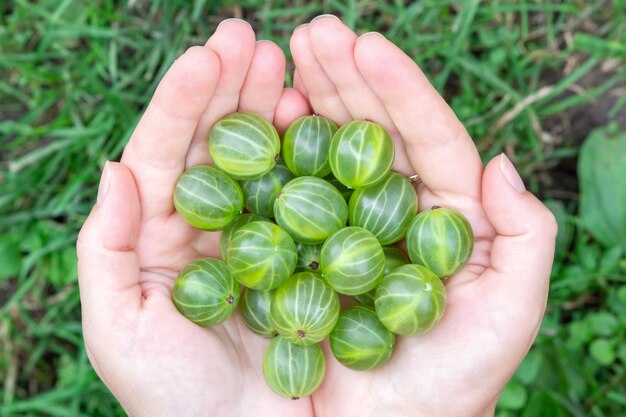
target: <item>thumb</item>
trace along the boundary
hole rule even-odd
[[[141,301],[141,291],[138,283],[139,271],[138,261],[134,249],[140,222],[140,207],[137,189],[133,176],[126,166],[118,163],[107,162],[103,171],[100,183],[97,202],[82,228],[77,243],[79,286],[84,321],[103,319],[110,323],[109,318],[125,310],[139,308]]]
[[[491,265],[484,275],[482,284],[487,286],[490,297],[498,303],[504,327],[503,332],[511,332],[510,337],[529,347],[537,332],[546,307],[549,279],[553,260],[557,228],[554,216],[536,197],[526,190],[519,175],[506,155],[502,154],[490,161],[484,171],[482,184],[483,198],[483,206],[489,221],[494,227],[497,234],[491,249]]]

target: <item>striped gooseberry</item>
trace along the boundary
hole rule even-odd
[[[330,347],[336,359],[346,367],[356,370],[372,370],[388,362],[392,354],[395,342],[395,335],[380,322],[373,307],[365,306],[354,306],[346,309],[341,312],[337,323],[329,337]]]
[[[349,225],[362,227],[373,233],[383,246],[398,242],[405,234],[418,209],[418,200],[414,186],[406,177],[398,173],[392,172],[385,179],[370,187],[355,190],[349,201],[348,218]]]
[[[276,290],[259,291],[248,288],[242,293],[240,305],[243,321],[250,330],[256,334],[268,338],[279,335],[270,319],[270,311],[271,301]]]
[[[349,187],[355,189],[368,187],[384,179],[389,172],[394,159],[395,151],[392,139],[382,126],[376,123],[368,121],[352,121],[339,128],[332,138],[329,151],[329,160],[332,173],[340,182]]]
[[[273,168],[279,157],[280,147],[280,139],[273,125],[258,114],[246,112],[238,112],[223,117],[214,124],[209,133],[209,151],[214,164],[233,178],[239,180],[259,178]]]
[[[424,211],[415,216],[410,225],[406,235],[406,244],[408,255],[413,263],[425,266],[441,278],[449,277],[460,270],[467,262],[473,250],[474,238],[471,226],[466,218],[456,210],[435,206],[431,209]]]
[[[239,285],[230,272],[224,262],[218,259],[210,258],[206,258],[193,261],[183,268],[176,279],[172,292],[172,298],[175,306],[181,314],[198,325],[208,327],[221,323],[233,314],[238,303],[240,295]]]
[[[174,191],[173,198],[174,205],[178,213],[191,225],[200,229],[213,231],[223,229],[239,216],[243,209],[243,195],[240,186],[226,174],[210,166],[202,165],[187,169],[177,180]]]
[[[263,370],[266,381],[272,390],[281,396],[295,400],[310,395],[316,391],[322,383],[325,375],[326,366],[323,352],[319,344],[305,345],[300,345],[292,343],[282,336],[276,336],[270,343],[265,353],[263,363]]]
[[[345,226],[347,219],[347,205],[345,200],[336,188],[323,179],[311,176],[305,176],[293,179],[285,185],[277,197],[274,206],[274,213],[277,224],[283,228],[297,241],[302,243],[313,244],[321,243],[334,232]]]
[[[244,206],[250,212],[269,218],[274,218],[274,203],[277,196],[285,184],[295,177],[287,167],[280,163],[275,165],[273,169],[258,179],[242,181],[242,189],[244,197]]]
[[[402,265],[409,264],[410,261],[405,253],[399,248],[391,246],[384,246],[383,250],[385,257],[385,269],[383,275],[387,275],[394,269]],[[361,305],[374,306],[376,288],[375,288],[362,294],[357,294],[352,297]]]
[[[333,289],[341,294],[352,295],[364,293],[374,288],[383,276],[385,265],[385,257],[382,247],[374,235],[365,229],[353,226],[340,229],[328,238],[323,245],[321,251],[321,267],[324,278]]]
[[[271,318],[279,334],[292,343],[308,345],[320,342],[331,332],[337,321],[340,309],[339,297],[327,283],[317,274],[309,272],[301,272],[295,274],[277,289],[271,303],[270,312]]]
[[[243,225],[232,237],[227,252],[227,257],[226,261],[230,270],[237,281],[246,287],[258,290],[268,290],[276,288],[288,279],[294,271],[297,259],[295,244],[289,234],[275,224],[265,221],[256,221]]]
[[[292,172],[298,176],[307,176],[324,177],[330,173],[330,167],[328,161],[329,146],[333,135],[337,130],[337,125],[332,121],[325,117],[317,115],[308,115],[295,120],[289,127],[285,133],[282,145],[282,151],[283,159],[286,165]]]
[[[230,224],[224,229],[220,237],[219,248],[220,253],[220,257],[225,260],[227,256],[227,251],[232,235],[244,225],[251,222],[256,221],[270,221],[262,216],[252,213],[244,213],[239,216]]]
[[[375,296],[375,310],[381,322],[392,332],[400,335],[407,336],[426,333],[439,322],[445,310],[446,302],[446,294],[444,285],[438,277],[424,266],[412,264],[406,264],[398,267],[383,277],[377,288]]]

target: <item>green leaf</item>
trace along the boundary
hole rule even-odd
[[[524,384],[528,385],[534,381],[540,369],[542,362],[543,358],[539,350],[531,350],[527,355],[516,371],[515,376],[518,380]]]
[[[626,285],[622,285],[616,289],[609,292],[606,304],[621,324],[622,329],[626,328]]]
[[[617,356],[623,364],[626,364],[626,343],[621,343],[619,347],[617,352]]]
[[[570,338],[568,341],[568,347],[574,350],[580,349],[584,345],[588,343],[593,337],[593,329],[590,322],[582,320],[572,322],[569,326],[569,332]]]
[[[568,213],[563,202],[558,200],[547,200],[543,202],[552,212],[557,220],[558,228],[558,232],[556,240],[556,252],[558,257],[562,257],[566,255],[571,244],[574,232],[574,227],[567,219]]]
[[[543,416],[558,417],[569,415],[561,405],[545,391],[541,391],[532,395],[529,402],[522,415],[522,417],[545,417]]]
[[[615,361],[616,357],[615,344],[613,340],[605,339],[596,339],[591,343],[590,348],[590,353],[594,360],[599,364],[605,366],[611,365]]]
[[[587,318],[594,334],[602,336],[613,336],[618,329],[619,323],[615,316],[605,312],[590,314]]]
[[[57,365],[58,378],[57,382],[57,386],[61,387],[68,386],[77,379],[77,375],[79,368],[77,363],[75,359],[68,355],[62,355],[59,360],[59,362]]]
[[[573,49],[574,48],[598,57],[608,57],[626,59],[626,46],[624,43],[617,40],[610,40],[594,36],[579,32],[574,35]]]
[[[608,399],[617,404],[619,404],[622,406],[626,406],[626,395],[623,394],[616,391],[609,391],[606,396],[607,398]]]
[[[518,410],[522,408],[526,403],[527,398],[527,394],[526,390],[522,384],[514,379],[511,379],[507,384],[501,394],[498,401],[498,406],[507,409],[514,410]]]
[[[15,238],[10,235],[0,236],[0,261],[0,281],[16,276],[20,270],[21,262],[21,253]]]
[[[622,260],[624,250],[620,246],[615,246],[615,247],[608,249],[604,254],[600,262],[599,272],[605,274],[609,274],[616,273],[619,271],[620,263],[621,258]]]
[[[499,410],[495,415],[495,417],[513,417],[515,416],[514,412],[503,410]]]
[[[563,380],[561,380],[563,385],[561,389],[563,391],[566,389],[570,396],[579,400],[582,400],[586,398],[589,391],[589,385],[593,386],[595,382],[589,380],[587,376],[589,371],[586,368],[584,364],[580,364],[575,368],[571,366],[571,360],[578,356],[569,356],[566,358],[562,359]],[[581,349],[576,351],[576,355],[581,355],[584,350]]]
[[[626,177],[626,133],[619,131],[617,124],[612,124],[607,127],[595,129],[590,135],[582,146],[578,166],[578,173],[580,181],[580,210],[583,223],[586,229],[601,242],[608,247],[619,246],[626,251],[626,189],[623,185]]]
[[[588,245],[583,248],[577,252],[578,259],[580,263],[587,272],[595,272],[598,268],[598,262],[600,259],[602,253],[601,249],[596,245]]]
[[[47,279],[50,283],[56,286],[61,286],[77,281],[77,259],[75,247],[68,247],[60,251],[52,253]]]

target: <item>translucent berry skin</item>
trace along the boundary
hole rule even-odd
[[[406,235],[406,245],[408,254],[412,262],[416,264],[424,265],[439,277],[444,278],[448,277],[459,271],[468,261],[473,250],[474,238],[472,228],[468,221],[462,214],[455,210],[447,208],[433,207],[432,209],[421,212],[412,220]]]
[[[385,276],[378,286],[375,296],[375,310],[381,322],[393,333],[404,336],[408,336],[426,333],[438,323],[444,313],[446,304],[446,292],[442,281],[433,273],[424,266],[411,264],[398,267]]]
[[[227,264],[235,279],[244,286],[257,290],[268,290],[276,288],[283,284],[292,274],[296,265],[296,252],[295,243],[288,233],[273,223],[262,221],[255,221],[242,226],[232,237],[227,253]]]
[[[355,190],[346,186],[343,184],[331,174],[328,176],[323,178],[332,185],[339,191],[346,201],[348,203],[351,196],[354,192]]]
[[[339,297],[327,283],[317,274],[309,272],[301,272],[295,274],[277,289],[271,304],[270,311],[271,319],[279,334],[292,343],[308,345],[318,343],[330,334],[338,319],[340,308]]]
[[[380,322],[373,307],[361,306],[354,306],[346,309],[340,313],[339,319],[329,337],[331,349],[336,359],[346,367],[356,370],[372,370],[388,362],[391,357],[395,343],[395,335]]]
[[[204,230],[212,231],[221,230],[227,226],[241,214],[243,209],[243,194],[241,188],[234,180],[224,173],[210,166],[203,165],[190,168],[179,177],[175,186],[173,200],[176,211],[192,226]]]
[[[320,258],[321,246],[323,245],[317,244],[312,244],[312,245],[296,242],[296,248],[298,259],[295,272],[310,272],[319,273],[321,272],[320,265],[321,263]]]
[[[257,114],[245,112],[238,112],[223,117],[214,124],[209,134],[209,151],[214,164],[233,178],[239,180],[248,180],[261,177],[273,168],[279,156],[280,148],[280,138],[273,125]]]
[[[221,260],[226,260],[228,247],[233,234],[240,228],[244,225],[251,222],[256,221],[270,221],[262,216],[252,213],[244,213],[239,215],[236,219],[225,228],[224,228],[221,236],[220,237],[219,248]]]
[[[286,398],[296,399],[313,394],[323,382],[326,369],[325,359],[320,344],[300,345],[289,342],[283,336],[278,336],[271,341],[265,353],[263,364],[264,375],[267,383],[274,392]]]
[[[382,245],[392,244],[400,240],[405,234],[418,209],[418,198],[413,184],[403,175],[393,172],[384,179],[371,187],[356,190],[352,195],[349,201],[348,221],[349,225],[362,227],[373,233]]]
[[[337,125],[329,119],[322,116],[314,115],[308,115],[298,119],[291,124],[285,133],[282,145],[282,153],[284,162],[291,172],[298,176],[313,176],[322,178],[330,173],[330,168],[328,160],[328,155],[330,143],[334,133],[338,130]]]
[[[384,246],[383,251],[386,259],[384,275],[386,275],[396,268],[400,266],[405,265],[410,263],[410,261],[406,254],[400,249],[396,247],[390,246]]]
[[[383,276],[385,265],[385,257],[382,247],[374,235],[365,229],[358,227],[347,227],[339,230],[329,237],[322,246],[321,255],[321,265],[324,278],[333,289],[342,294],[349,295],[362,294],[374,288]]]
[[[310,244],[317,244],[322,243],[334,232],[345,226],[348,217],[346,201],[337,189],[326,181],[316,177],[307,176],[296,178],[286,184],[277,197],[274,206],[274,213],[277,224],[283,228],[298,242]]]
[[[372,306],[373,308],[375,301],[375,296],[376,288],[374,288],[362,294],[357,294],[352,297],[360,304],[366,306]]]
[[[218,259],[210,258],[205,258],[193,261],[182,269],[177,278],[172,291],[172,298],[175,306],[181,314],[198,325],[208,327],[221,323],[231,316],[235,310],[240,298],[240,290],[239,285],[228,269],[225,263]]]
[[[276,164],[273,169],[258,179],[246,181],[242,181],[242,189],[244,197],[244,206],[249,212],[254,213],[267,218],[274,218],[274,203],[277,196],[285,184],[294,178],[294,176],[287,167],[281,164]]]
[[[367,121],[353,121],[344,125],[336,132],[331,141],[329,152],[329,160],[332,173],[339,181],[348,187],[355,189],[369,187],[384,179],[390,171],[395,155],[394,143],[388,133],[378,124]]]
[[[383,250],[385,257],[385,266],[384,275],[386,275],[396,268],[402,265],[409,264],[410,260],[402,250],[396,247],[390,246],[384,246]],[[373,289],[366,292],[366,293],[354,295],[353,298],[360,304],[374,307],[376,287]]]
[[[249,329],[256,334],[263,337],[270,338],[279,335],[270,318],[270,311],[271,301],[276,290],[260,291],[246,288],[241,298],[240,308],[244,322]]]

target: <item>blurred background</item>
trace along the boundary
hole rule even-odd
[[[289,56],[288,41],[292,29],[320,13],[334,13],[357,32],[380,31],[416,60],[470,131],[485,161],[504,151],[518,167],[529,189],[541,197],[557,215],[560,231],[547,312],[535,344],[500,398],[497,416],[626,416],[626,1],[450,0],[401,1],[397,0],[322,0],[318,3],[296,0],[239,1],[229,0],[80,1],[76,0],[0,1],[0,416],[120,416],[125,415],[89,365],[82,343],[75,249],[76,234],[95,200],[99,176],[105,161],[117,159],[160,78],[175,58],[189,46],[203,44],[223,18],[238,17],[250,21],[260,39],[274,40]]]

